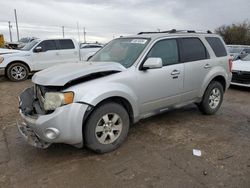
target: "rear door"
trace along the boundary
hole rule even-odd
[[[75,45],[71,39],[57,39],[56,42],[58,46],[59,50],[59,55],[61,60],[60,60],[59,64],[68,63],[75,63],[79,61],[79,50],[78,46],[75,46]]]
[[[141,113],[146,115],[151,113],[155,110],[159,110],[172,105],[180,103],[180,97],[183,90],[183,84],[184,68],[182,63],[180,63],[179,57],[178,44],[176,39],[164,39],[156,42],[147,55],[145,59],[152,57],[158,57],[162,59],[163,63],[163,67],[156,69],[151,69],[138,71],[138,76],[137,74],[138,82],[138,91],[139,95],[140,109]]]
[[[201,40],[197,37],[190,37],[188,38],[181,38],[179,39],[180,49],[180,58],[182,63],[184,63],[184,70],[185,74],[184,79],[184,86],[182,100],[184,102],[192,100],[196,98],[197,98],[199,91],[202,86],[203,83],[206,76],[209,72],[213,65],[212,64],[210,58],[209,60],[209,55],[206,48]]]
[[[59,55],[59,51],[56,44],[55,40],[43,40],[45,41],[41,41],[36,47],[41,47],[43,51],[39,52],[33,52],[31,56],[32,59],[34,63],[35,70],[40,70],[59,64],[61,61],[61,59]]]

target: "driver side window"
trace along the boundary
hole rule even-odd
[[[43,52],[51,50],[57,50],[56,43],[54,40],[45,40],[47,41],[43,41],[36,47],[42,47],[42,50]]]
[[[163,66],[172,65],[170,64],[175,64],[179,63],[178,47],[177,42],[175,39],[165,39],[167,40],[162,40],[158,42],[154,45],[150,51],[147,56],[147,58],[153,57],[157,57],[162,59],[163,65]]]

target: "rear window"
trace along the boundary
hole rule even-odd
[[[207,59],[208,57],[207,51],[205,47],[201,41],[200,39],[196,38],[183,38],[180,40],[181,48],[181,61],[184,62],[198,61],[199,60]]]
[[[213,50],[216,56],[219,57],[227,56],[227,52],[225,47],[220,38],[216,37],[206,37],[206,39],[209,44]]]
[[[74,49],[75,47],[73,42],[71,41],[73,40],[68,39],[64,39],[62,40],[58,40],[60,49]]]

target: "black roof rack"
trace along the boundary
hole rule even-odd
[[[145,34],[152,34],[167,33],[171,34],[174,33],[203,33],[201,32],[197,32],[194,30],[179,30],[173,29],[171,30],[164,31],[152,32],[139,32],[138,35]],[[209,30],[205,33],[211,34],[213,33]]]

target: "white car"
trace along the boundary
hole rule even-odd
[[[97,51],[101,48],[91,48],[91,51],[87,48],[80,49],[79,43],[72,39],[49,39],[43,40],[37,39],[29,43],[23,48],[20,50],[0,50],[0,75],[6,75],[10,80],[15,81],[22,81],[26,79],[30,73],[45,69],[49,67],[58,65],[66,63],[77,63],[85,61]]]
[[[91,57],[104,46],[100,45],[102,44],[92,43],[81,43],[80,45],[81,57],[83,61],[84,59],[84,61],[89,59]]]
[[[239,60],[233,61],[232,73],[233,73],[231,84],[234,85],[242,86],[246,87],[250,87],[250,54],[245,57]]]

